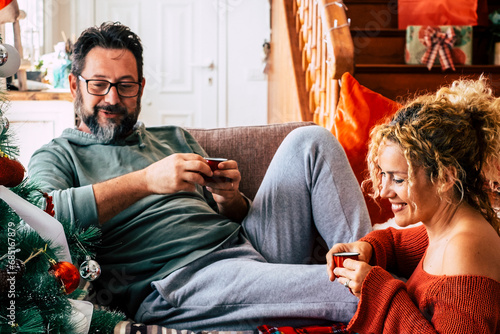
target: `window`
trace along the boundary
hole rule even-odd
[[[23,57],[31,62],[31,65],[36,65],[40,58],[43,48],[43,38],[44,34],[43,30],[44,10],[44,1],[38,0],[17,0],[21,13],[21,17],[25,15],[25,18],[19,20],[21,33],[21,41],[23,49]],[[8,23],[5,26],[5,36],[3,36],[3,42],[9,44],[14,45],[14,34],[12,24]]]

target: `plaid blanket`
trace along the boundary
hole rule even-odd
[[[114,329],[114,334],[253,334],[253,331],[202,331],[201,333],[197,333],[187,330],[179,330],[171,329],[156,325],[146,325],[129,321],[121,321]],[[257,327],[259,334],[355,334],[352,332],[347,330],[345,324],[341,323],[335,323],[330,326],[312,326],[296,328],[292,327],[275,327],[264,325]]]
[[[156,325],[147,325],[140,323],[136,323],[132,321],[122,321],[116,325],[114,329],[114,334],[254,334],[254,331],[202,331],[198,333],[193,331],[187,330],[179,330],[168,328],[162,326]]]
[[[347,325],[343,323],[334,323],[330,326],[310,326],[297,328],[291,327],[272,327],[265,325],[258,327],[259,333],[264,334],[353,334],[355,333],[347,330]]]

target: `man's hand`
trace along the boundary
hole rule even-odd
[[[196,184],[205,185],[205,181],[202,174],[211,176],[212,172],[205,160],[200,155],[192,153],[183,153],[179,154],[173,154],[159,161],[152,164],[144,169],[144,174],[147,187],[152,194],[169,194],[181,191],[195,191]]]
[[[238,169],[237,161],[232,160],[229,160],[218,163],[218,169],[213,172],[213,175],[206,175],[208,176],[213,176],[205,182],[207,188],[213,195],[215,201],[219,204],[223,205],[232,202],[236,197],[240,196],[239,191],[239,184],[241,180],[241,175]]]
[[[103,224],[110,219],[133,204],[145,197],[154,194],[169,194],[181,191],[195,191],[195,184],[204,184],[204,179],[200,173],[211,174],[211,170],[202,157],[196,154],[173,154],[140,170],[136,171],[99,183],[93,185],[93,189],[95,197],[100,224]]]
[[[223,161],[218,164],[218,170],[212,171],[206,160],[198,154],[184,153],[186,154],[173,154],[149,166],[144,170],[146,183],[148,188],[152,193],[159,194],[164,194],[173,193],[181,191],[195,191],[196,184],[206,186],[207,190],[211,192],[219,208],[219,212],[229,218],[239,222],[245,217],[248,211],[248,207],[247,203],[239,191],[239,184],[241,180],[241,175],[236,161],[232,160]]]
[[[214,171],[212,175],[208,174],[206,175],[211,177],[205,184],[207,188],[213,195],[214,199],[217,203],[219,208],[219,212],[227,217],[239,222],[245,217],[248,211],[248,204],[239,191],[239,186],[241,179],[241,175],[236,161],[232,160],[228,160],[218,163],[218,169]]]
[[[182,191],[194,192],[197,184],[205,186],[214,194],[214,199],[218,205],[220,213],[233,220],[239,222],[245,217],[248,211],[248,205],[238,189],[241,176],[235,161],[228,161],[221,163],[220,170],[214,174],[205,159],[198,154],[190,153],[173,154],[142,169],[104,182],[93,185],[100,225],[104,223],[128,207],[144,197],[154,194],[170,194]],[[225,177],[231,180],[227,182],[208,183],[203,176]]]

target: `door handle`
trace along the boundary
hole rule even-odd
[[[215,64],[213,60],[208,60],[202,63],[194,63],[190,65],[193,67],[195,67],[208,69],[212,71],[215,69]]]

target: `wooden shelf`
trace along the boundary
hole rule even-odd
[[[354,69],[358,73],[377,73],[381,72],[388,73],[413,73],[424,74],[429,73],[452,74],[460,73],[467,74],[489,73],[496,74],[500,74],[500,65],[455,65],[456,71],[449,70],[443,71],[439,65],[432,66],[430,72],[425,65],[392,64],[357,64]]]
[[[394,37],[401,38],[405,39],[406,37],[406,30],[404,30],[396,29],[392,28],[368,29],[353,28],[352,27],[351,32],[352,37]]]
[[[434,92],[440,87],[444,85],[450,84],[455,80],[462,78],[476,79],[482,74],[490,80],[495,95],[500,97],[500,66],[490,65],[455,65],[456,71],[448,70],[442,71],[441,66],[434,66],[430,71],[423,65],[394,65],[356,65],[355,70],[355,77],[362,85],[391,99],[400,101],[412,96],[416,93]]]
[[[66,101],[73,102],[73,98],[70,92],[66,90],[50,90],[46,91],[7,91],[6,95],[9,100],[14,101]]]

